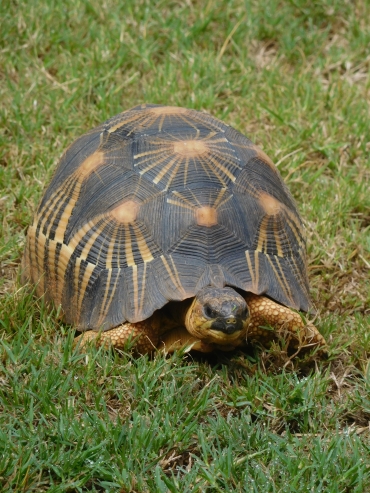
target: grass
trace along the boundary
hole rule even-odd
[[[323,0],[314,2],[282,0],[172,1],[53,0],[20,2],[7,0],[1,4],[0,73],[0,184],[1,188],[0,293],[0,490],[6,492],[250,492],[370,492],[370,193],[370,76],[370,5],[369,1]],[[329,342],[329,357],[324,361],[309,355],[291,361],[280,347],[203,358],[178,354],[167,359],[160,355],[136,358],[129,353],[90,349],[87,356],[72,350],[73,331],[32,297],[31,287],[21,287],[17,277],[26,229],[61,153],[79,135],[113,115],[143,102],[179,105],[208,111],[249,136],[276,162],[297,201],[307,228],[310,279],[313,299],[318,312],[316,323]]]

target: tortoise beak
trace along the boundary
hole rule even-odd
[[[242,320],[230,317],[228,318],[218,318],[212,323],[210,328],[213,330],[222,332],[222,333],[230,335],[243,329],[243,324]]]

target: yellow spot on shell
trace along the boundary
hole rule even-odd
[[[99,151],[92,154],[85,159],[78,169],[79,173],[84,177],[89,175],[94,171],[101,165],[104,163],[104,153],[100,151]]]
[[[259,196],[259,201],[260,203],[267,215],[275,215],[279,213],[282,206],[282,204],[276,199],[270,195],[264,192],[261,192]]]
[[[173,147],[174,153],[179,154],[183,156],[190,157],[194,157],[202,155],[208,151],[208,146],[201,141],[197,140],[182,140],[184,141],[175,142]]]
[[[218,221],[217,220],[217,211],[215,208],[207,206],[202,206],[204,207],[197,208],[196,211],[196,220],[198,225],[203,226],[210,227],[216,225]]]
[[[136,201],[132,200],[128,200],[117,206],[117,207],[110,211],[110,213],[113,217],[115,219],[122,224],[129,224],[135,221],[140,208],[140,204]]]
[[[162,107],[158,107],[150,108],[150,112],[159,115],[168,115],[175,114],[173,115],[185,113],[189,110],[181,107],[170,106],[166,106]]]

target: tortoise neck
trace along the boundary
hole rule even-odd
[[[187,327],[187,323],[188,315],[191,313],[194,300],[195,299],[191,298],[183,301],[176,301],[170,302],[166,305],[160,310],[160,324],[162,329],[169,330],[176,327]]]

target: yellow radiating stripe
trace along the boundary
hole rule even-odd
[[[74,249],[71,249],[67,246],[63,244],[59,255],[59,260],[57,268],[57,275],[58,279],[64,279],[64,275],[69,261],[71,256],[73,253]]]
[[[302,242],[302,237],[298,234],[298,230],[299,231],[294,223],[288,218],[286,218],[287,222],[289,225],[296,239],[298,244],[301,246],[304,242],[303,240]]]
[[[102,240],[100,243],[100,246],[96,256],[96,264],[99,263],[102,257],[102,252],[105,246],[105,244]],[[108,219],[104,221],[102,227],[99,231],[98,236],[100,236],[103,232],[107,225],[108,227],[110,220]],[[113,238],[109,235],[109,246],[110,245]],[[103,259],[102,263],[106,266],[106,260]],[[94,223],[95,224],[96,224],[95,220]],[[108,233],[109,234],[109,230]]]
[[[219,205],[218,203],[218,207],[221,207],[225,205],[233,196],[234,195],[229,195],[229,196],[224,199],[226,200],[223,200]]]
[[[221,171],[227,176],[228,176],[231,181],[234,182],[235,182],[236,178],[234,174],[231,172],[224,166],[217,161],[213,156],[209,155],[207,155],[206,158],[210,161]]]
[[[103,221],[96,231],[95,230],[84,246],[78,258],[86,259],[90,251],[92,246],[107,225],[107,221]],[[87,231],[91,231],[96,225],[99,221],[95,217],[94,221],[90,221],[85,225],[74,235],[72,244],[72,240],[69,245],[72,247],[76,248],[79,242],[77,241],[78,237],[83,238]]]
[[[284,227],[283,231],[285,248],[288,247],[288,251],[286,255],[283,254],[282,256],[287,257],[291,257],[293,256],[292,245],[290,240],[287,234],[287,228],[285,224]],[[286,220],[286,215],[285,217],[286,208],[284,205],[284,212],[283,217],[285,222]]]
[[[185,297],[185,291],[181,283],[179,275],[175,264],[171,255],[169,257],[171,261],[172,266],[175,276],[175,277],[177,281],[178,288],[183,294]]]
[[[197,135],[194,140],[195,140],[197,136],[198,136],[200,132],[198,128],[197,128],[195,124],[194,125],[190,119],[190,121],[186,118],[185,118],[184,114],[178,114],[179,118],[181,119],[188,125],[195,129],[197,133]]]
[[[283,279],[282,280],[285,285],[285,288],[287,293],[290,293],[289,297],[291,297],[291,292],[289,284],[286,278],[280,263],[279,257],[275,255],[273,255],[274,258],[277,264],[278,268],[280,274],[279,279]],[[269,258],[270,260],[270,255]]]
[[[47,284],[48,284],[48,290],[52,292],[52,296],[55,303],[58,296],[57,292],[58,288],[58,282],[56,277],[55,260],[55,256],[56,252],[57,242],[53,240],[49,240],[48,247],[48,264],[49,268]]]
[[[173,195],[180,198],[181,201],[186,203],[187,204],[192,208],[193,208],[195,204],[185,197],[179,192],[177,191],[173,191],[172,194]],[[193,196],[194,198],[194,195]]]
[[[239,187],[253,197],[257,199],[259,199],[261,194],[260,190],[257,189],[252,183],[248,182],[247,185],[247,186],[240,185],[240,183],[237,184],[237,187]]]
[[[294,273],[297,278],[298,276],[298,281],[300,286],[307,295],[308,297],[309,295],[309,293],[307,291],[306,284],[306,280],[302,274],[301,270],[299,269],[294,256],[292,256],[288,259],[294,264],[295,270],[295,272]]]
[[[210,132],[205,138],[201,139],[202,140],[206,141],[210,141],[213,137],[219,133],[219,130],[215,131],[214,130]],[[224,139],[228,140],[224,137],[221,137],[221,138],[213,140],[212,142],[224,141],[222,140]],[[222,131],[223,133],[223,130]]]
[[[63,206],[64,210],[56,229],[54,238],[56,241],[63,242],[65,230],[66,230],[68,222],[80,194],[81,186],[83,181],[83,177],[78,170],[58,188],[53,196],[53,200],[49,200],[45,205],[44,210],[47,208],[53,210],[53,214],[51,216],[45,217],[40,226],[40,230],[44,228],[47,220],[48,222],[47,233],[45,234],[49,235],[55,219]],[[56,203],[69,187],[71,182],[74,182],[74,186],[69,191],[69,196],[56,207],[55,208]]]
[[[225,158],[227,156],[228,158],[232,158],[234,160],[239,160],[239,159],[235,153],[234,148],[229,146],[233,145],[225,138],[226,139],[220,139],[207,141],[207,146],[211,149],[213,153],[217,154],[221,157]],[[230,145],[219,145],[219,142],[227,143]]]
[[[154,150],[147,151],[134,155],[134,158],[135,160],[144,156],[151,156],[155,154],[163,153],[164,148],[166,150],[173,147],[168,144],[167,145],[162,143],[162,141],[160,144],[154,141],[152,142],[150,142],[154,145],[161,145],[161,148]],[[148,160],[142,160],[144,161],[140,161],[140,164],[147,161]]]
[[[137,244],[144,262],[149,262],[153,260],[153,257],[151,252],[140,229],[136,224],[132,224],[132,227],[134,231],[136,238]]]
[[[165,118],[166,120],[166,115],[164,114],[162,115],[161,115],[158,127],[158,131],[161,132],[162,130],[163,125]]]
[[[58,265],[55,266],[56,274],[55,273],[56,285],[56,301],[55,301],[57,305],[61,304],[65,281],[65,272],[71,256],[74,250],[70,250],[67,246],[62,244],[59,256]]]
[[[93,244],[99,236],[106,225],[106,221],[104,221],[100,227],[93,233],[84,246],[78,259],[76,259],[75,269],[74,270],[75,274],[73,282],[77,299],[77,313],[79,319],[81,306],[86,287],[92,272],[95,268],[95,264],[88,263],[81,282],[81,289],[78,289],[80,269],[81,269],[81,260],[86,260],[87,257]],[[97,223],[102,216],[99,216],[93,220],[87,223],[75,233],[68,246],[66,245],[62,245],[57,268],[59,279],[64,279],[65,273],[70,259],[78,244],[88,232],[90,232],[95,225],[95,220]]]
[[[234,167],[240,169],[241,169],[241,167],[238,163],[239,160],[236,155],[229,152],[224,152],[229,150],[228,149],[220,146],[218,146],[213,148],[209,145],[211,153],[215,156],[229,163]]]
[[[256,150],[256,146],[252,144],[250,145],[238,143],[239,142],[232,141],[232,145],[236,147],[242,148],[243,149],[247,149]]]
[[[48,222],[47,235],[51,227],[54,219],[57,214],[60,210],[60,208],[66,203],[63,200],[59,206],[60,207],[55,207],[57,202],[61,197],[65,191],[65,189],[69,187],[71,180],[72,182],[72,178],[68,179],[59,187],[56,190],[38,213],[38,218],[40,221],[40,228],[41,232],[44,228],[47,221]],[[47,212],[43,218],[40,217],[47,211]],[[67,200],[71,200],[68,197]]]
[[[142,287],[140,297],[140,303],[138,311],[137,315],[136,313],[136,318],[141,318],[141,315],[143,307],[145,294],[146,282],[146,271],[147,265],[148,264],[144,263],[144,269],[142,277]]]
[[[225,181],[221,175],[218,170],[211,166],[210,165],[206,158],[209,156],[204,156],[202,160],[200,158],[199,163],[209,178],[211,178],[212,175],[217,177],[220,182],[223,186],[227,186]]]
[[[268,219],[269,221],[269,216],[265,216],[262,220],[260,225],[260,229],[258,239],[258,243],[256,249],[258,251],[264,253],[264,248],[267,252],[267,234],[266,234]]]
[[[255,277],[253,268],[250,256],[249,250],[246,250],[245,253],[248,266],[251,277],[252,283],[252,289],[256,290],[257,288],[256,284],[255,283]]]
[[[81,312],[83,300],[86,292],[86,290],[92,274],[95,268],[95,265],[88,263],[85,268],[79,290],[79,277],[81,266],[81,258],[76,259],[75,272],[74,284],[75,292],[77,295],[77,320],[79,320]]]
[[[54,240],[59,242],[62,243],[64,242],[64,235],[68,225],[68,222],[71,216],[71,213],[75,205],[75,201],[74,203],[69,202],[66,207],[63,213],[55,230],[54,239]]]
[[[64,234],[66,230],[69,220],[72,214],[72,211],[75,206],[79,196],[81,187],[81,183],[79,181],[76,186],[72,191],[72,195],[69,199],[61,218],[55,231],[54,239],[62,243],[64,239]]]
[[[275,274],[275,276],[279,284],[284,292],[285,296],[290,300],[291,300],[291,294],[287,291],[286,286],[286,280],[284,274],[282,274],[282,277],[284,282],[282,282],[281,278],[278,273],[270,257],[270,255],[266,254],[265,254]],[[277,261],[280,271],[281,269],[280,265],[278,262],[278,257],[274,256]]]
[[[121,269],[119,268],[118,267],[115,280],[114,285],[112,289],[111,294],[108,300],[105,313],[108,313],[108,311],[113,300],[115,295],[118,283],[120,277]]]
[[[138,315],[138,309],[139,311],[138,302],[138,284],[137,267],[136,265],[132,265],[133,284],[134,292],[134,301],[135,315],[135,319]]]
[[[299,243],[304,243],[305,241],[305,231],[301,222],[299,218],[292,210],[287,207],[284,208],[284,209],[287,216],[287,220],[289,224]],[[299,233],[302,239],[300,241],[299,237]]]
[[[112,273],[112,269],[107,269],[108,274],[107,281],[105,286],[105,290],[103,299],[101,305],[98,321],[98,326],[101,326],[104,322],[105,317],[107,312],[106,307],[106,301],[107,301],[110,288]]]
[[[220,159],[230,164],[234,167],[238,169],[241,169],[241,167],[238,163],[240,160],[237,156],[233,150],[226,146],[216,145],[212,144],[216,141],[212,141],[208,143],[207,144],[210,149],[210,153]],[[226,138],[225,140],[227,142],[228,142]]]
[[[170,170],[174,163],[178,160],[177,156],[176,156],[168,163],[162,169],[153,180],[153,183],[158,184],[156,183],[160,182],[164,175]]]
[[[57,306],[62,303],[61,302],[61,294],[63,286],[64,280],[64,276],[60,279],[58,265],[56,262],[56,251],[58,244],[58,242],[54,241],[53,244],[53,248],[52,253],[53,259],[52,266],[53,268],[52,277],[55,289],[55,303]],[[58,258],[60,257],[60,254],[63,247],[62,243],[61,246]]]
[[[280,238],[278,234],[278,219],[279,215],[275,215],[277,216],[273,216],[273,232],[275,240],[277,252],[279,257],[284,257],[282,249],[281,244]]]
[[[59,273],[60,269],[56,259],[56,251],[57,243],[63,244],[64,240],[64,236],[68,223],[70,217],[79,195],[81,184],[77,182],[76,186],[72,192],[72,196],[69,197],[63,213],[55,230],[54,238],[54,242],[53,248],[50,248],[49,255],[49,265],[52,266],[52,278],[55,280],[56,292],[55,296],[59,303],[61,302],[61,293],[59,293],[59,285],[61,281],[57,279],[64,279],[64,271],[62,276],[55,276],[55,270]],[[58,258],[58,262],[59,264],[60,255]],[[74,200],[72,199],[74,194]],[[53,221],[50,224],[52,225]]]
[[[221,188],[216,199],[213,204],[213,207],[216,209],[220,202],[221,202],[222,198],[227,190],[227,188]]]
[[[168,155],[165,155],[160,159],[156,161],[152,162],[153,163],[149,165],[139,171],[141,175],[144,174],[154,168],[161,165],[167,158],[168,160]],[[139,162],[138,164],[140,165],[144,163],[145,162],[150,161],[149,158],[148,160]]]
[[[147,112],[143,113],[142,112],[138,113],[135,112],[127,118],[122,121],[111,127],[107,130],[110,134],[114,132],[120,128],[132,122],[136,122],[140,120],[142,120],[142,121],[141,125],[145,125],[149,120],[150,122],[150,116]],[[134,130],[132,128],[131,132]]]
[[[216,134],[215,132],[211,132],[205,139],[202,140],[207,141],[207,145],[209,146],[214,145],[220,143],[228,142],[228,139],[225,137],[217,138],[219,139],[210,140]],[[223,147],[221,146],[217,146],[217,145],[214,147]],[[226,149],[228,149],[227,146]]]
[[[165,188],[165,190],[167,190],[171,184],[178,171],[181,164],[181,162],[179,159],[177,164],[172,171],[167,181]]]
[[[112,261],[114,253],[114,249],[117,236],[119,228],[119,224],[116,224],[112,233],[110,240],[107,254],[106,267],[106,268],[111,269],[112,267]]]
[[[75,232],[73,237],[69,240],[68,245],[68,246],[72,252],[73,252],[79,243],[86,234],[90,231],[93,224],[89,222],[83,225],[77,232]],[[102,216],[101,215],[96,217],[96,220],[99,221]]]
[[[132,247],[131,233],[130,232],[129,225],[124,225],[125,235],[125,248],[126,262],[128,266],[134,266],[137,264],[135,264],[133,252]]]
[[[204,206],[203,205],[198,199],[193,190],[189,190],[189,191],[191,194],[194,200],[193,204],[195,201],[196,206],[200,207]]]
[[[286,289],[289,294],[288,298],[291,300],[292,304],[294,304],[292,296],[292,292],[288,281],[283,271],[282,267],[280,263],[279,256],[278,258],[275,254],[274,257],[276,261],[280,271],[281,277],[285,283]]]
[[[184,178],[184,182],[183,183],[185,187],[187,183],[187,179],[189,168],[189,156],[186,156],[185,161],[182,161],[183,165]]]
[[[41,232],[43,231],[46,224],[47,223],[48,223],[46,231],[46,234],[49,234],[49,232],[53,224],[53,222],[56,216],[60,210],[61,209],[59,208],[64,205],[63,201],[59,206],[59,207],[55,207],[56,202],[60,198],[56,195],[52,198],[56,200],[50,200],[46,203],[44,208],[43,211],[47,209],[48,210],[53,212],[50,214],[45,214],[44,218],[40,221],[40,226],[39,231]],[[61,187],[58,191],[62,191]]]
[[[171,199],[167,199],[167,203],[178,206],[179,207],[187,209],[194,210],[194,206],[192,206],[185,204],[182,202],[175,200]]]
[[[177,270],[174,265],[174,263],[172,258],[170,255],[171,262],[174,268],[175,274],[172,271],[165,257],[163,255],[160,257],[171,279],[171,280],[176,288],[185,295],[185,291],[180,281]]]
[[[285,207],[286,212],[289,217],[294,223],[297,229],[297,230],[302,231],[302,227],[301,223],[299,219],[294,212],[287,207]]]
[[[140,122],[139,120],[137,125],[133,125],[132,129],[128,132],[127,136],[129,136],[138,129],[143,128],[145,128],[149,123],[149,128],[154,123],[149,114],[147,117],[142,119]]]
[[[253,144],[251,145],[243,144],[232,141],[233,146],[238,147],[243,149],[247,149],[255,151],[256,155],[255,157],[257,157],[267,164],[273,171],[277,172],[277,169],[272,160],[257,146]]]
[[[170,153],[163,153],[163,156],[155,156],[138,161],[134,163],[134,167],[142,166],[148,163],[151,163],[139,171],[141,175],[149,171],[157,166],[159,166],[168,159]]]
[[[219,201],[222,197],[222,196],[217,198],[213,206],[216,207],[220,207],[225,205],[233,196],[231,193],[230,195],[225,198],[225,199],[220,202]],[[221,189],[226,191],[228,189]]]
[[[259,282],[259,255],[257,251],[254,251],[255,268],[256,278],[256,290],[258,290]]]
[[[209,168],[209,170],[213,173],[225,184],[226,184],[224,180],[219,173],[219,171],[223,173],[225,175],[233,182],[235,182],[236,178],[229,170],[218,161],[215,157],[210,153],[204,155],[204,160],[207,164]],[[213,166],[210,165],[211,162]]]

